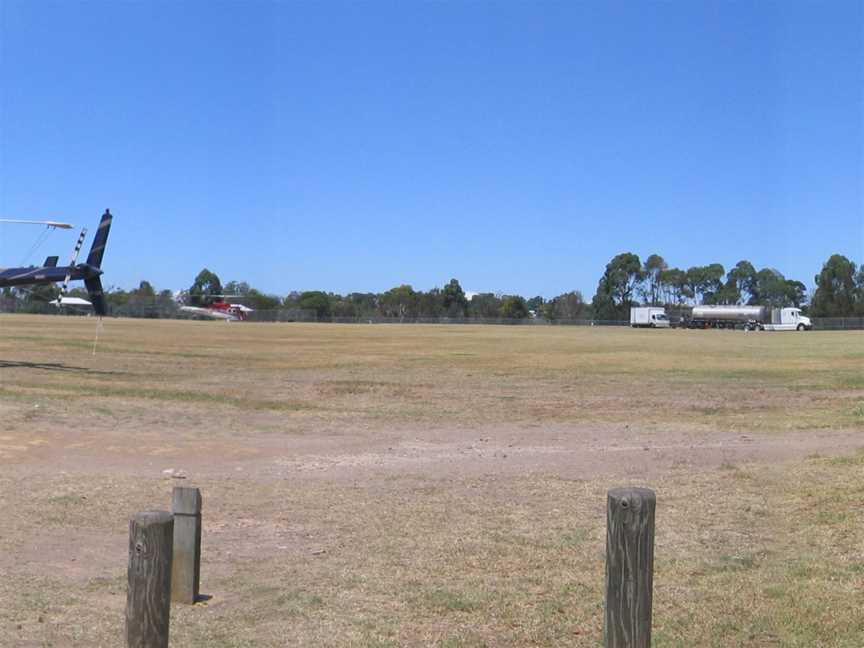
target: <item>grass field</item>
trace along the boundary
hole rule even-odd
[[[654,646],[864,646],[864,508],[864,333],[760,333],[553,327],[248,324],[107,319],[94,357],[95,321],[80,318],[1,316],[0,326],[0,646],[122,646],[128,517],[136,511],[168,507],[173,485],[200,485],[204,499],[202,591],[212,597],[202,604],[172,609],[172,646],[601,646],[605,490],[623,484],[648,485],[658,492]]]

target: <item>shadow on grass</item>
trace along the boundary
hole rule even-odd
[[[11,368],[19,368],[74,373],[81,373],[91,375],[121,375],[126,372],[96,370],[84,367],[71,366],[60,363],[43,363],[19,361],[9,361],[0,359],[0,369]]]

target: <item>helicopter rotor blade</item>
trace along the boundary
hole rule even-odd
[[[45,220],[33,220],[11,219],[0,219],[0,223],[17,224],[25,224],[44,225],[50,228],[67,229],[72,229],[74,225],[57,221]]]

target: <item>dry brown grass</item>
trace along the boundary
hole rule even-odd
[[[407,472],[386,461],[388,445],[415,443],[418,460],[434,452],[445,433],[478,447],[499,428],[530,437],[552,426],[558,436],[604,436],[626,424],[660,442],[669,428],[706,440],[729,433],[793,439],[838,430],[864,434],[864,336],[858,333],[766,334],[554,328],[260,325],[181,322],[108,321],[96,357],[89,356],[93,323],[76,318],[0,318],[0,509],[5,513],[0,538],[0,645],[121,646],[127,518],[132,512],[167,505],[175,481],[160,474],[167,465],[188,467],[206,502],[202,591],[213,596],[208,603],[172,611],[172,646],[598,646],[601,634],[604,491],[622,483],[646,483],[658,491],[655,646],[862,646],[864,454],[812,458],[782,462],[690,464],[684,448],[678,468],[632,472],[581,467],[570,471],[540,460],[503,473],[489,464],[422,464]]]

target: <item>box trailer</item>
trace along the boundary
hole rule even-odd
[[[670,328],[670,321],[665,312],[665,309],[661,307],[631,307],[630,318],[630,323],[631,327],[662,328]]]

